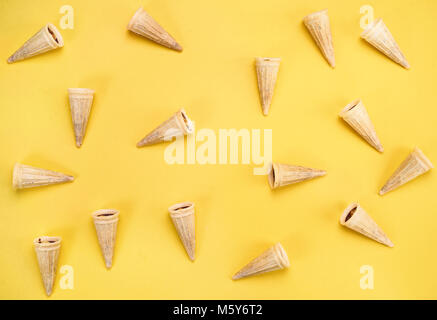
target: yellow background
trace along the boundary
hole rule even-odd
[[[57,235],[63,238],[59,267],[65,264],[74,267],[74,290],[61,290],[58,277],[52,299],[128,298],[133,299],[326,299],[437,298],[436,268],[437,179],[434,171],[381,198],[376,192],[416,144],[433,162],[437,164],[435,83],[437,47],[435,40],[437,1],[346,1],[234,0],[62,1],[4,0],[0,2],[0,57],[0,139],[2,154],[0,158],[0,298],[45,299],[31,240],[40,235]],[[199,128],[273,129],[273,160],[328,170],[328,175],[320,178],[271,192],[265,176],[253,176],[254,165],[167,165],[163,158],[165,144],[137,149],[136,141],[182,106]],[[376,17],[382,17],[412,66],[406,71],[360,39],[360,6],[373,5]],[[392,250],[338,225],[338,220],[346,205],[358,200],[396,244]],[[267,247],[280,240],[292,261],[290,269],[234,282],[230,279],[232,274]],[[5,59],[48,21],[57,25],[66,43],[64,48],[8,66]],[[15,161],[75,175],[74,183],[19,191],[11,189],[12,169]],[[116,208],[121,212],[113,269],[105,270],[90,213],[101,208]],[[167,212],[169,206],[185,199],[196,203],[197,260],[190,262],[180,243]],[[181,54],[157,45],[125,30],[130,18],[141,4],[185,48]],[[380,155],[338,118],[338,112],[351,101],[362,98],[386,151]],[[67,87],[89,87],[97,90],[83,147],[75,147],[67,94]],[[329,67],[301,21],[305,15],[328,7],[337,63],[335,70]],[[262,116],[253,62],[256,56],[283,58],[269,116]],[[59,28],[59,8],[67,3],[74,8],[74,30]],[[360,266],[370,265],[374,267],[375,290],[360,290]]]

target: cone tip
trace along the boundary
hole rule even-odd
[[[7,59],[7,63],[10,64],[14,62],[13,56],[12,56]]]
[[[238,273],[232,276],[232,280],[237,280],[242,278],[241,275],[239,275]]]
[[[142,141],[144,140],[139,141],[136,145],[137,149],[138,148],[142,147],[146,145],[147,144]]]
[[[74,179],[74,177],[69,175],[65,176],[67,177],[67,181],[73,181]]]
[[[381,153],[385,152],[384,151],[384,149],[382,145],[380,145],[376,147],[376,150],[380,152]]]
[[[379,195],[381,196],[385,194],[387,192],[382,189],[379,191]]]
[[[182,46],[176,42],[175,43],[172,48],[177,51],[182,52],[183,50]]]
[[[52,288],[45,288],[46,294],[49,298],[50,297],[52,293]]]
[[[395,247],[394,246],[394,245],[390,239],[387,239],[387,241],[386,245],[391,248]]]
[[[105,264],[106,267],[109,271],[112,267],[112,261],[106,261]]]

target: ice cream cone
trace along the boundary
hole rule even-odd
[[[381,144],[365,107],[361,100],[356,100],[345,107],[338,115],[344,120],[363,138],[373,147],[379,152],[383,152],[384,150]]]
[[[300,166],[289,165],[287,164],[273,163],[273,164],[268,177],[269,183],[272,189],[291,184],[300,182],[322,176],[326,175],[326,171],[317,169],[308,168]]]
[[[331,29],[329,20],[328,11],[327,9],[320,11],[310,14],[303,19],[305,25],[311,34],[314,40],[324,56],[328,63],[334,68],[335,66],[335,60]]]
[[[112,267],[112,263],[113,257],[116,238],[117,226],[119,218],[119,211],[112,209],[103,209],[95,212],[92,215],[98,239],[102,254],[105,261],[106,268],[110,269]]]
[[[280,58],[256,58],[256,68],[260,98],[262,106],[263,114],[268,115],[269,110],[271,103],[276,82],[280,63]]]
[[[69,88],[68,90],[72,120],[73,124],[76,143],[76,145],[78,148],[82,145],[86,130],[89,116],[91,108],[93,101],[94,90],[90,89],[82,88]]]
[[[433,165],[420,149],[416,147],[413,151],[401,164],[398,168],[392,175],[381,189],[379,194],[382,195],[399,187],[432,169]]]
[[[358,203],[353,203],[347,207],[341,216],[340,220],[340,224],[349,228],[387,246],[392,247],[395,245],[391,241],[387,236],[379,227],[374,221],[364,210]]]
[[[16,163],[13,170],[13,186],[15,189],[19,189],[36,187],[49,185],[62,183],[72,181],[74,180],[74,177],[57,172],[49,170],[33,167]]]
[[[405,68],[409,70],[410,66],[393,37],[389,30],[381,18],[374,21],[368,25],[366,29],[362,32],[361,37],[387,56],[391,59]]]
[[[38,55],[48,51],[63,47],[64,43],[61,35],[57,29],[52,23],[48,23],[27,41],[12,55],[8,58],[7,62],[12,63]]]
[[[195,256],[195,248],[196,244],[195,235],[195,222],[194,207],[194,203],[190,202],[184,202],[173,205],[168,209],[172,220],[181,241],[190,259],[194,262]]]
[[[281,269],[288,268],[290,264],[286,253],[281,244],[279,242],[273,246],[262,253],[262,254],[255,258],[245,266],[232,277],[233,280],[236,280],[247,277]]]
[[[166,141],[171,141],[172,138],[189,134],[194,132],[194,125],[188,117],[184,109],[181,109],[171,117],[156,128],[150,133],[137,143],[137,147],[141,147],[158,143]]]
[[[141,6],[135,13],[128,25],[127,29],[133,32],[149,39],[159,44],[174,50],[179,51],[183,50],[181,46],[177,43],[175,39],[158,24]]]
[[[56,276],[59,255],[60,251],[61,243],[61,237],[52,237],[44,236],[36,238],[33,242],[38,262],[39,268],[43,283],[47,296],[51,295]]]

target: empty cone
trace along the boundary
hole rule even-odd
[[[273,94],[273,90],[275,89],[276,79],[278,75],[279,65],[282,59],[278,58],[256,58],[256,73],[258,80],[258,84],[259,94],[264,116],[268,115],[270,106],[272,102]]]
[[[135,33],[145,37],[159,44],[174,50],[178,51],[182,51],[182,47],[177,43],[175,39],[158,24],[141,6],[135,13],[128,25],[127,29]]]
[[[326,171],[317,169],[308,168],[300,166],[289,165],[287,164],[273,163],[273,164],[268,177],[269,183],[272,189],[278,188],[278,187],[300,182],[322,176],[326,175]]]
[[[389,247],[393,247],[394,245],[391,241],[368,214],[364,210],[358,203],[353,203],[346,208],[342,215],[340,219],[340,224],[349,228]]]
[[[428,159],[420,149],[416,147],[413,151],[401,164],[398,168],[392,175],[381,189],[379,194],[382,195],[397,188],[430,170],[433,166],[429,159]]]
[[[281,244],[278,243],[273,246],[262,253],[262,254],[255,258],[245,266],[232,277],[233,280],[237,280],[246,277],[264,273],[281,269],[288,268],[290,264],[286,253]]]
[[[384,150],[377,136],[373,125],[368,114],[366,109],[361,100],[356,100],[345,107],[338,115],[345,120],[353,129],[373,147],[380,152],[383,152]]]
[[[335,60],[331,29],[328,14],[328,10],[327,9],[310,14],[303,19],[305,25],[311,34],[313,38],[317,45],[320,49],[325,58],[328,62],[334,69],[335,65]]]
[[[82,88],[69,88],[68,90],[71,113],[76,143],[76,146],[79,147],[82,145],[86,130],[89,116],[91,108],[93,102],[94,90],[90,89]]]
[[[381,18],[379,18],[368,25],[366,29],[362,32],[361,37],[387,56],[391,59],[405,68],[409,70],[410,66],[390,32],[385,24]]]
[[[56,276],[59,255],[61,244],[61,237],[50,237],[44,236],[35,239],[33,243],[37,258],[40,272],[45,290],[47,295],[50,296],[52,292]]]
[[[194,262],[195,256],[195,248],[196,244],[195,237],[195,222],[194,207],[194,203],[190,202],[185,202],[183,203],[175,204],[168,209],[170,214],[170,216],[177,231],[179,237],[190,259]]]
[[[13,187],[17,189],[29,188],[49,185],[62,183],[72,181],[74,180],[74,177],[57,172],[49,170],[34,167],[17,163],[14,167],[13,172]]]
[[[12,55],[8,58],[7,62],[11,63],[38,55],[48,51],[63,47],[64,43],[61,35],[57,29],[53,24],[49,23],[40,30],[27,41]]]
[[[263,114],[268,115],[269,110],[271,103],[276,82],[280,63],[280,58],[256,58],[256,68],[260,98],[262,106]]]
[[[92,215],[99,243],[105,263],[105,264],[108,269],[112,267],[112,263],[115,244],[116,238],[117,226],[119,218],[119,211],[112,209],[104,209],[94,212]]]
[[[154,144],[166,141],[170,141],[174,137],[183,136],[192,133],[194,130],[194,125],[188,117],[185,111],[182,109],[177,112],[170,118],[164,122],[147,135],[140,141],[137,143],[137,147],[140,147]]]

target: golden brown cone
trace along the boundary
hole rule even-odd
[[[61,243],[61,237],[52,237],[45,236],[36,238],[33,242],[38,262],[40,272],[47,297],[51,295],[56,276],[59,255],[60,251]]]
[[[179,51],[183,51],[182,47],[178,44],[174,38],[157,23],[141,6],[135,13],[128,25],[127,29],[135,33],[145,37],[159,44],[174,50]]]
[[[331,31],[328,13],[327,9],[320,11],[310,14],[303,19],[305,25],[311,34],[314,40],[324,56],[328,63],[334,68],[335,66],[335,58]]]
[[[53,171],[16,163],[13,170],[13,186],[15,189],[19,189],[36,187],[49,185],[62,183],[72,181],[74,180],[74,177],[57,172]]]
[[[277,78],[277,76],[281,59],[279,58],[262,58],[258,57],[256,60],[256,68],[258,84],[259,91],[262,108],[264,115],[268,115],[269,110],[272,100],[274,90]]]
[[[338,115],[344,120],[363,138],[373,147],[379,152],[383,152],[384,150],[377,135],[373,125],[365,107],[361,100],[356,100],[345,107]]]
[[[368,25],[366,29],[362,32],[361,37],[387,56],[391,59],[405,68],[409,70],[410,65],[404,56],[389,30],[381,18],[374,21]]]
[[[48,23],[27,41],[12,55],[8,58],[7,62],[12,63],[41,54],[45,52],[59,48],[64,45],[62,36],[54,25],[50,23]]]
[[[325,175],[327,171],[317,169],[307,168],[306,167],[277,163],[273,163],[268,178],[270,186],[273,189],[283,186],[304,181]]]
[[[194,126],[192,122],[188,117],[184,109],[180,109],[171,117],[156,128],[150,133],[145,136],[142,140],[137,143],[137,147],[141,147],[158,143],[166,141],[171,141],[172,138],[192,133],[194,130]]]
[[[262,253],[262,254],[255,258],[245,266],[232,277],[233,280],[237,280],[242,278],[260,274],[281,269],[288,268],[290,264],[286,253],[280,243],[278,243],[273,246]]]
[[[112,268],[112,263],[116,238],[117,228],[119,217],[119,211],[114,209],[103,209],[95,212],[92,215],[98,239],[99,244],[105,261],[106,268]]]
[[[340,224],[366,236],[367,237],[390,247],[393,247],[394,245],[384,232],[380,228],[358,203],[353,203],[347,207],[341,216],[340,220]]]
[[[93,102],[94,90],[85,88],[69,88],[68,90],[71,113],[74,130],[76,145],[78,148],[82,145],[86,130],[90,112],[91,108]]]
[[[431,162],[424,154],[420,149],[416,147],[401,164],[398,168],[392,175],[381,189],[379,194],[382,195],[399,187],[421,175],[433,168],[433,166]]]
[[[195,248],[196,244],[195,235],[195,224],[194,203],[190,202],[184,202],[173,205],[168,209],[170,214],[170,216],[177,231],[179,237],[190,259],[194,262],[195,256]]]

